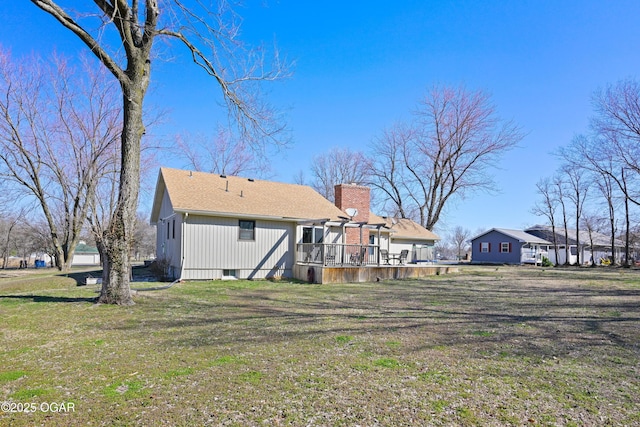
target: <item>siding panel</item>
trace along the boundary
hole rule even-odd
[[[256,220],[255,241],[239,241],[239,219],[190,215],[185,224],[185,257],[184,278],[203,280],[221,278],[224,269],[236,270],[237,278],[263,278],[273,276],[291,276],[294,258],[293,247],[295,227],[292,223],[272,221]]]
[[[156,256],[158,260],[167,261],[170,267],[169,276],[176,277],[180,274],[181,258],[181,224],[182,220],[181,215],[174,215],[173,207],[169,198],[166,189],[162,200],[156,232]],[[174,227],[173,223],[175,220],[175,238],[173,233]]]

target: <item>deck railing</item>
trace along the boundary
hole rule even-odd
[[[330,266],[355,266],[378,265],[382,262],[379,256],[379,247],[375,245],[335,244],[313,243],[303,243],[297,245],[297,262],[302,263]]]

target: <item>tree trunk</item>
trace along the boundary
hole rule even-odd
[[[556,234],[556,230],[554,222],[552,220],[551,224],[552,232],[552,236],[553,240],[552,241],[554,246],[555,260],[555,266],[559,266],[559,259],[558,246]]]
[[[631,266],[630,259],[630,221],[629,202],[629,198],[625,196],[625,202],[624,200],[625,210],[625,260],[623,266],[627,268]],[[625,185],[626,188],[626,182]]]
[[[611,239],[611,253],[612,251],[611,260],[611,266],[615,265],[616,260],[615,251],[615,229],[616,231],[615,222],[612,215],[610,219]]]
[[[576,242],[577,252],[576,265],[579,266],[581,265],[581,258],[580,238],[579,234],[580,230],[579,224],[580,216],[580,208],[579,210],[580,202],[580,197],[578,193],[576,196]]]
[[[97,303],[125,305],[134,305],[130,289],[130,244],[135,232],[135,223],[140,183],[140,153],[141,139],[144,133],[144,127],[142,117],[142,105],[146,86],[144,78],[146,70],[139,75],[135,73],[129,84],[122,84],[124,109],[123,114],[122,151],[119,194],[117,205],[104,238],[105,251],[107,268],[103,269],[103,281],[101,293]]]

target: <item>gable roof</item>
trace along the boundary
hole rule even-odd
[[[168,168],[160,168],[151,215],[151,224],[157,223],[164,194],[166,190],[174,211],[200,214],[297,219],[321,219],[338,220],[346,215],[332,203],[308,186],[222,175]]]
[[[392,238],[397,239],[406,239],[428,241],[437,241],[441,238],[431,231],[410,219],[404,218],[399,218],[383,217],[387,227],[391,229]]]
[[[595,246],[611,247],[611,240],[609,236],[600,232],[592,231],[591,236],[587,230],[580,230],[578,234],[581,245],[589,245],[592,239]],[[535,225],[524,230],[527,232],[537,232],[546,236],[551,240],[553,239],[552,227],[544,225]],[[563,243],[565,239],[564,228],[560,227],[556,227],[555,231],[556,237],[559,243]],[[575,242],[576,238],[576,229],[567,228],[567,233],[570,243]],[[624,242],[619,239],[614,239],[615,246],[620,247],[624,247]]]
[[[309,186],[284,183],[169,168],[161,168],[159,174],[155,192],[150,222],[154,224],[158,223],[163,198],[166,191],[174,211],[208,215],[244,217],[248,218],[257,217],[296,220],[327,220],[343,222],[348,215]],[[441,240],[437,235],[409,219],[394,219],[379,216],[370,211],[368,224],[375,225],[384,224],[384,229],[390,229],[393,238],[428,241]]]
[[[94,246],[90,246],[85,243],[78,243],[74,252],[74,254],[79,254],[77,255],[86,254],[99,254],[98,248]]]
[[[515,239],[522,243],[530,243],[546,245],[551,245],[552,243],[546,240],[533,235],[521,230],[506,229],[502,228],[493,228],[469,240],[473,241],[491,232],[497,232]]]

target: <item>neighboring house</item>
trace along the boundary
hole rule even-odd
[[[567,244],[569,255],[569,264],[576,264],[578,257],[578,253],[580,253],[580,264],[591,264],[592,260],[596,264],[600,264],[602,259],[607,259],[611,257],[611,238],[604,234],[596,232],[592,232],[590,237],[588,230],[580,230],[579,235],[579,249],[576,237],[576,229],[567,229],[568,241],[565,237],[565,230],[561,227],[556,227],[555,231],[558,256],[557,264],[565,264],[567,259]],[[554,242],[552,228],[549,226],[536,225],[525,230],[526,232],[551,242]],[[614,239],[614,245],[616,263],[620,261],[624,251],[624,243],[618,239]],[[549,245],[549,253],[548,257],[552,263],[556,264],[556,254],[552,243]]]
[[[97,248],[92,246],[87,245],[85,241],[81,241],[76,247],[72,260],[72,266],[97,265],[101,264],[100,260],[100,256]]]
[[[549,241],[520,230],[515,230],[498,228],[494,228],[471,239],[472,249],[472,263],[508,264],[541,263],[543,256],[548,258],[548,248],[552,245]]]
[[[230,278],[308,277],[325,272],[323,268],[335,266],[357,268],[381,265],[380,249],[390,250],[402,241],[411,242],[405,230],[369,212],[369,188],[346,183],[336,186],[336,201],[335,205],[307,186],[182,170],[162,168],[158,176],[150,223],[157,226],[157,260],[166,265],[170,277],[192,280],[204,280]],[[429,245],[439,239],[436,235],[419,233],[411,244]]]

